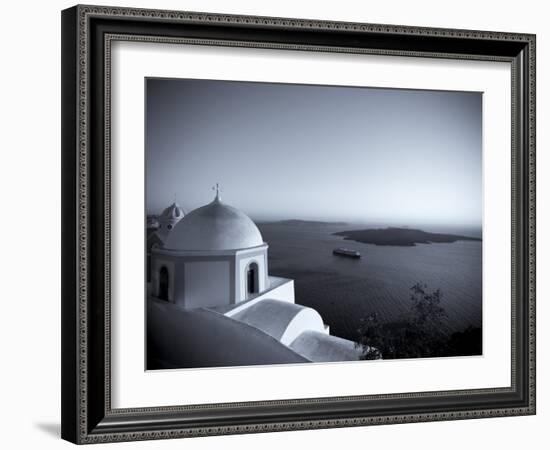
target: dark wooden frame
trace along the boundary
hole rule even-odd
[[[76,443],[86,443],[349,426],[535,414],[535,35],[523,34],[243,16],[89,6],[75,6],[62,13],[62,437]],[[196,405],[131,409],[112,409],[110,399],[110,82],[110,43],[114,40],[135,40],[213,45],[270,48],[310,51],[338,52],[481,60],[508,61],[512,66],[512,212],[512,385],[504,388],[307,399],[295,399],[234,404]]]

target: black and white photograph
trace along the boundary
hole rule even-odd
[[[145,78],[145,203],[147,370],[338,362],[416,358],[475,357],[483,354],[482,185],[482,92],[422,90],[193,79]]]

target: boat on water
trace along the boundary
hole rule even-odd
[[[352,258],[357,258],[355,259],[361,258],[361,254],[358,251],[345,248],[337,248],[333,250],[333,254],[338,256],[342,256]]]

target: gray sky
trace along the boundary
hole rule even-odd
[[[311,219],[408,225],[423,224],[481,226],[482,202],[482,93],[338,87],[199,80],[147,79],[146,84],[146,105],[147,213],[157,213],[172,202],[175,193],[180,204],[188,211],[208,203],[213,197],[212,186],[217,182],[221,184],[223,201],[242,210],[256,220],[285,219]]]

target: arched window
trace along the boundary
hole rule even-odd
[[[246,286],[247,298],[259,292],[259,270],[257,262],[253,262],[248,265],[246,273]]]
[[[160,269],[159,276],[159,289],[158,298],[166,301],[170,300],[168,298],[169,280],[169,276],[167,268],[164,266]]]

